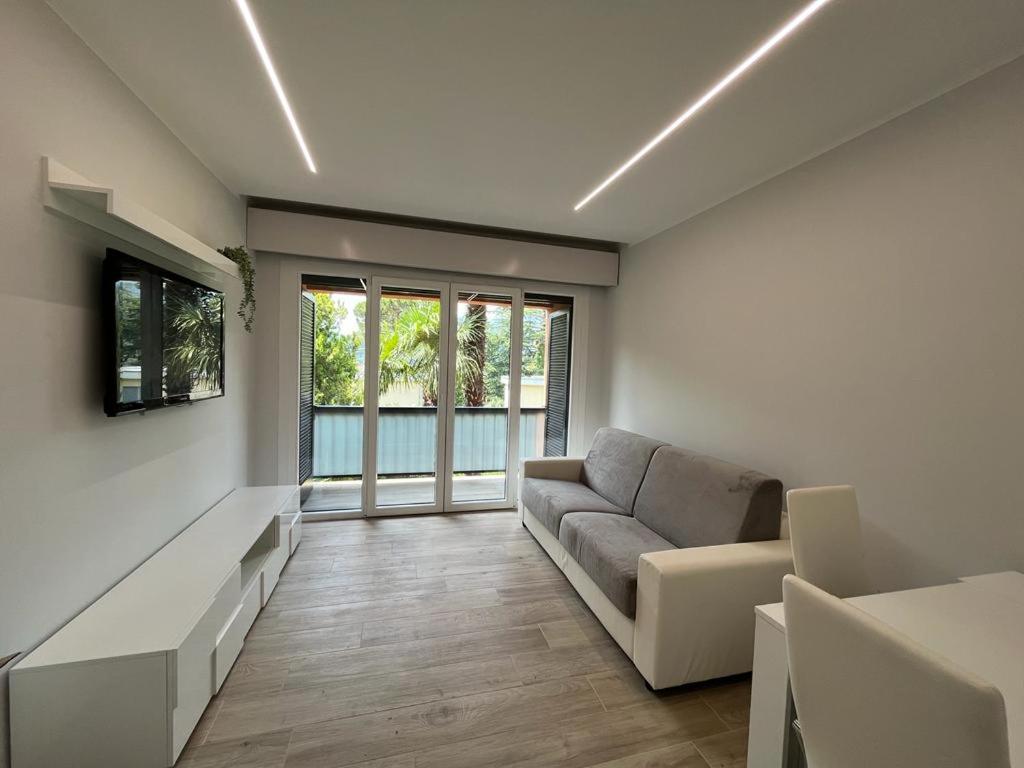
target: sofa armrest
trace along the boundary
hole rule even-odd
[[[639,559],[636,620],[634,644],[634,662],[649,684],[656,689],[747,672],[752,669],[755,618],[754,606],[782,601],[782,576],[793,572],[791,545],[787,539],[671,550],[641,555]]]
[[[583,464],[583,459],[579,458],[555,457],[521,459],[521,465],[520,478],[532,478],[579,482]]]
[[[518,505],[518,514],[520,522],[524,522],[524,510],[522,489],[523,481],[528,478],[571,481],[578,482],[582,474],[583,459],[562,457],[525,458],[520,461],[520,468],[517,493]]]

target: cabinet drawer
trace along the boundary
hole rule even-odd
[[[261,605],[261,579],[254,579],[235,611],[218,635],[214,655],[214,692],[218,692],[227,675],[240,652],[246,635],[258,615]]]
[[[240,601],[242,587],[241,564],[234,567],[229,575],[220,586],[214,599],[207,611],[204,621],[209,620],[215,628],[224,626]]]
[[[286,539],[282,539],[281,544],[270,553],[264,566],[262,574],[262,596],[261,605],[265,607],[278,581],[282,570],[288,558],[289,553]]]
[[[206,707],[214,687],[211,660],[220,633],[238,605],[241,594],[240,566],[236,565],[218,588],[215,596],[187,636],[174,652],[173,674],[173,686],[170,692],[170,705],[173,710],[172,737],[173,757],[177,758]]]

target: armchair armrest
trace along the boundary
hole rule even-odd
[[[782,576],[793,572],[791,545],[787,539],[661,551],[639,557],[636,622],[634,644],[634,662],[647,681],[656,689],[747,672],[752,669],[755,619],[754,606],[782,601]]]
[[[531,478],[572,481],[579,481],[584,460],[580,458],[568,457],[545,457],[539,458],[521,459],[520,478]]]
[[[555,457],[544,457],[540,458],[521,459],[517,493],[518,505],[518,514],[520,522],[524,521],[522,485],[525,479],[530,478],[579,482],[582,470],[583,459],[579,458]]]

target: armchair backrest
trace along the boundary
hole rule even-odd
[[[783,487],[781,481],[756,471],[674,446],[662,446],[655,452],[637,497],[634,509],[635,518],[678,547],[694,547],[778,539],[780,531]]]
[[[665,444],[656,440],[619,429],[605,427],[598,430],[588,454],[583,464],[581,479],[589,487],[605,499],[631,514],[633,509],[637,494],[655,450]]]

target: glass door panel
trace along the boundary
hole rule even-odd
[[[527,293],[524,297],[522,313],[521,372],[520,384],[521,404],[519,458],[565,455],[568,436],[568,425],[573,299],[569,297]]]
[[[363,509],[363,452],[367,294],[364,281],[354,278],[322,278],[303,276],[303,301],[308,302],[313,325],[311,362],[312,394],[312,445],[300,445],[300,450],[311,450],[311,490],[302,503],[303,512],[358,512]]]
[[[522,358],[521,379],[520,383],[521,399],[520,458],[531,458],[544,456],[544,425],[546,406],[546,378],[548,311],[546,307],[533,305],[527,299],[523,306]]]
[[[435,511],[441,499],[437,486],[439,449],[441,438],[438,415],[443,413],[447,369],[442,364],[447,348],[445,302],[442,289],[426,285],[404,285],[382,284],[378,294],[378,332],[377,355],[376,464],[375,505],[377,509],[415,508],[410,511]]]
[[[449,401],[455,405],[448,417],[447,442],[447,509],[498,508],[511,505],[514,472],[509,471],[514,465],[514,447],[517,443],[518,423],[511,416],[518,411],[519,392],[516,384],[519,360],[513,353],[520,326],[517,310],[521,299],[517,291],[491,289],[474,286],[454,285],[452,289],[449,355]]]
[[[511,366],[512,297],[460,291],[457,295],[456,310],[455,381],[452,480],[452,502],[503,501],[507,495],[509,399]]]

